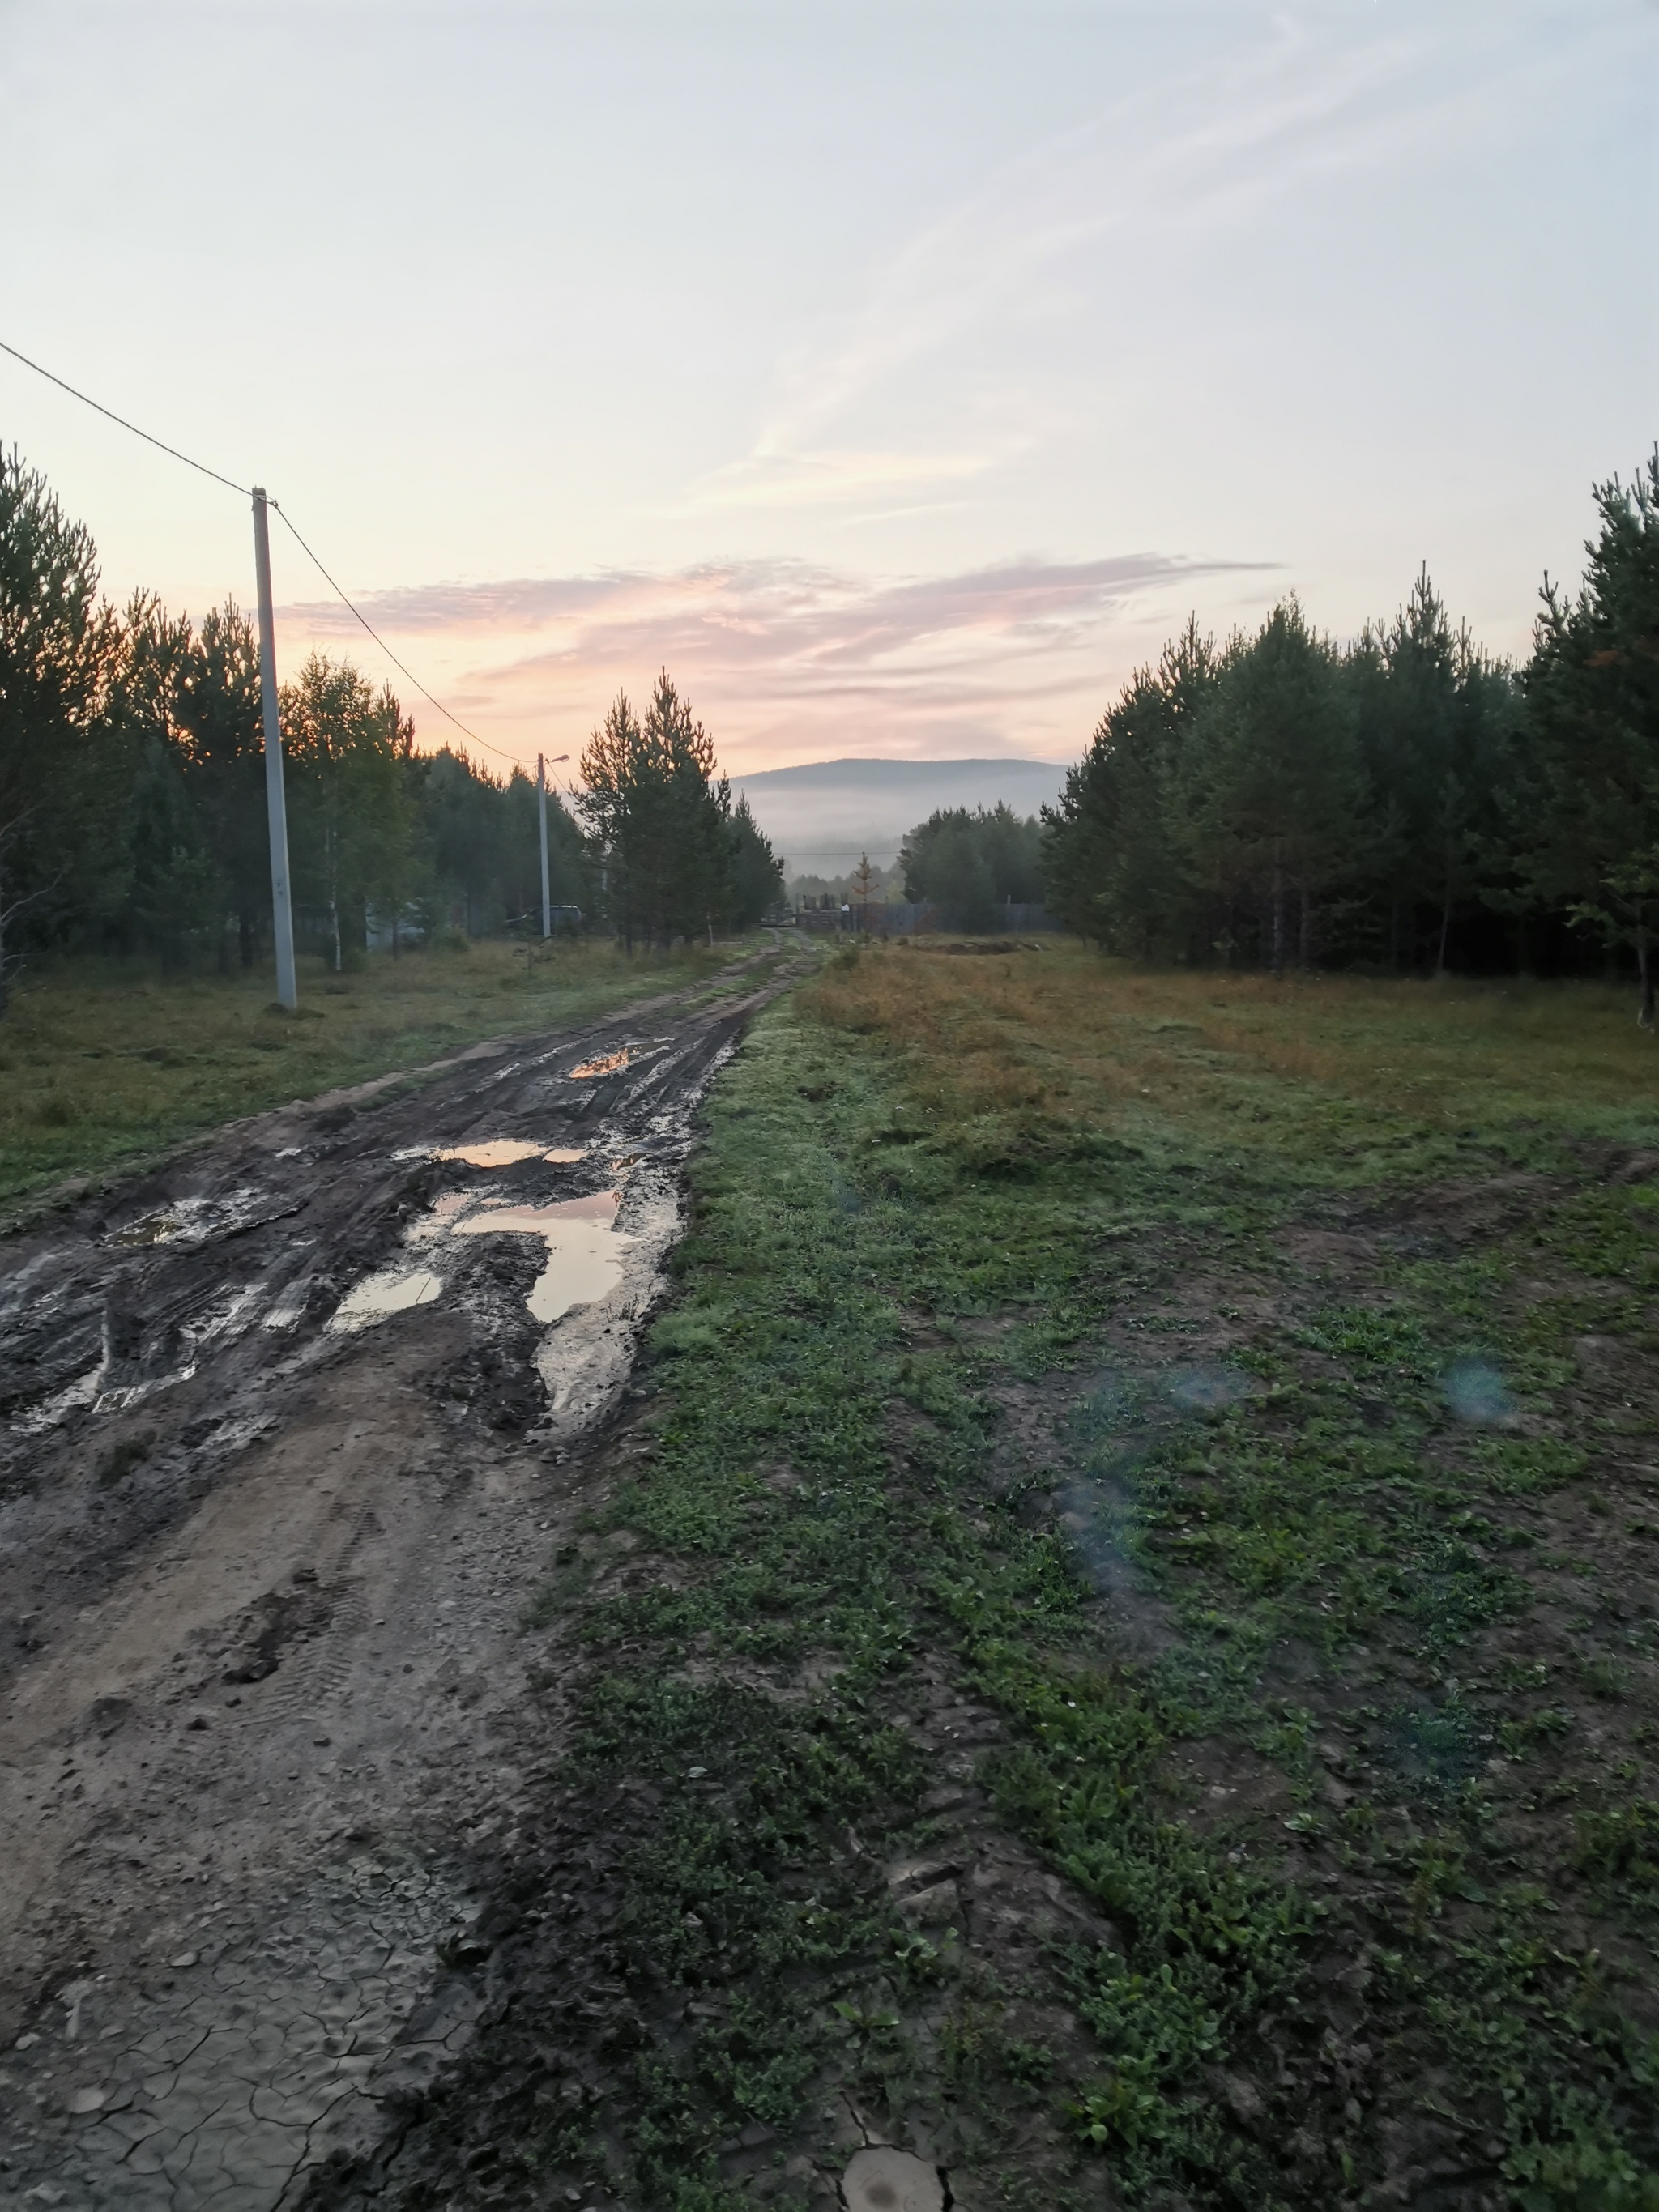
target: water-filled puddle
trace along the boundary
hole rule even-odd
[[[570,1071],[571,1079],[588,1079],[605,1076],[625,1069],[629,1063],[631,1048],[625,1046],[614,1054],[599,1057],[580,1065]]]
[[[614,1189],[540,1206],[485,1206],[454,1223],[454,1234],[537,1233],[545,1239],[548,1264],[526,1296],[532,1316],[546,1325],[557,1320],[575,1306],[593,1303],[607,1295],[621,1281],[623,1239],[613,1228],[619,1195]]]
[[[174,1241],[182,1232],[185,1224],[178,1210],[164,1209],[143,1217],[116,1233],[111,1241],[118,1247],[133,1249]]]
[[[363,1279],[341,1301],[328,1325],[334,1333],[351,1333],[392,1314],[434,1301],[441,1289],[441,1278],[428,1270],[385,1269]]]
[[[457,1162],[483,1170],[514,1165],[532,1159],[555,1164],[572,1164],[586,1158],[586,1147],[547,1149],[538,1142],[509,1139],[497,1139],[474,1145],[438,1148],[424,1146],[406,1147],[392,1155],[395,1160],[422,1158]]]
[[[425,1217],[409,1230],[406,1240],[434,1264],[423,1267],[396,1266],[382,1268],[357,1285],[343,1300],[328,1323],[332,1334],[353,1333],[391,1315],[434,1301],[443,1290],[442,1249],[461,1236],[512,1234],[539,1236],[546,1246],[546,1264],[526,1295],[526,1304],[534,1319],[549,1325],[574,1308],[603,1299],[623,1279],[623,1249],[629,1240],[614,1229],[620,1194],[615,1188],[541,1205],[515,1204],[465,1190],[441,1193]]]
[[[483,1169],[507,1166],[533,1158],[551,1164],[571,1164],[585,1158],[585,1148],[544,1149],[539,1144],[503,1139],[477,1145],[440,1149],[432,1156],[441,1161],[455,1161]]]

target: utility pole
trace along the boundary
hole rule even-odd
[[[547,818],[546,765],[543,755],[538,751],[537,781],[538,805],[542,904],[542,936],[544,940],[550,939],[550,889]],[[556,757],[556,763],[568,761],[568,754]]]
[[[547,820],[545,764],[544,756],[538,751],[537,781],[538,807],[542,909],[542,934],[544,940],[550,939],[550,895]]]
[[[262,487],[252,490],[266,785],[278,1002],[291,1012],[297,1004],[283,759],[278,707],[266,495]]]

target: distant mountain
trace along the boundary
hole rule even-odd
[[[1025,817],[1056,798],[1066,772],[1064,763],[1009,757],[949,760],[904,760],[849,757],[732,777],[732,793],[746,795],[757,821],[794,872],[833,875],[844,872],[866,851],[872,861],[887,866],[896,858],[904,833],[939,808],[991,806],[1001,800]]]

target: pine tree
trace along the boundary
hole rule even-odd
[[[114,849],[128,758],[105,712],[118,648],[118,624],[100,599],[95,550],[86,529],[68,520],[43,477],[0,447],[0,1018],[3,1016],[22,930],[43,940],[55,927],[86,912],[99,895],[93,856]]]
[[[783,896],[783,869],[769,840],[756,823],[746,795],[739,797],[731,811],[732,867],[731,871],[732,905],[730,920],[739,930],[754,926],[781,902]]]
[[[231,599],[204,617],[185,674],[179,711],[191,785],[222,874],[227,915],[236,928],[240,965],[252,968],[270,914],[269,843],[258,650],[252,623]]]
[[[1141,957],[1196,951],[1203,896],[1176,829],[1180,813],[1177,771],[1197,714],[1218,681],[1218,656],[1191,618],[1181,635],[1164,648],[1156,669],[1138,670],[1096,729],[1082,761],[1069,771],[1058,805],[1044,809],[1043,874],[1048,903],[1080,934]]]
[[[1659,917],[1659,449],[1658,445],[1631,486],[1615,477],[1594,488],[1601,530],[1585,547],[1589,562],[1579,593],[1571,601],[1546,576],[1532,660],[1522,679],[1538,753],[1537,773],[1544,810],[1530,824],[1526,870],[1541,896],[1565,903],[1575,918],[1635,952],[1640,981],[1639,1022],[1654,1027]]]
[[[135,763],[125,816],[127,873],[125,915],[137,941],[159,955],[164,970],[189,971],[194,965],[198,942],[216,934],[226,902],[227,885],[214,854],[210,820],[197,802],[188,742],[187,714],[196,641],[188,616],[172,617],[153,594],[140,592],[130,602],[122,627],[118,670],[112,684],[109,713],[131,745]]]
[[[1364,875],[1389,902],[1390,965],[1398,965],[1402,918],[1425,906],[1436,913],[1434,969],[1445,972],[1456,907],[1481,891],[1503,837],[1498,808],[1515,725],[1510,678],[1474,646],[1466,625],[1455,631],[1425,567],[1392,625],[1379,633],[1368,628],[1348,658],[1345,672],[1370,789]]]
[[[940,809],[907,835],[899,858],[908,900],[953,908],[960,926],[969,932],[990,930],[1006,902],[1032,902],[1041,895],[1042,833],[1036,819],[1022,820],[1005,801],[992,807]]]
[[[665,945],[676,934],[692,936],[725,923],[732,910],[736,886],[730,791],[725,780],[715,782],[714,744],[664,669],[660,673],[643,724],[635,716],[624,694],[620,694],[580,757],[584,790],[577,803],[605,890],[607,908],[629,951],[636,933]]]
[[[1312,959],[1315,910],[1319,898],[1352,865],[1364,785],[1349,701],[1339,680],[1337,656],[1329,644],[1310,630],[1294,599],[1273,609],[1255,640],[1231,649],[1171,781],[1181,813],[1177,835],[1200,878],[1224,895],[1252,899],[1265,908],[1268,962],[1281,975],[1289,958],[1291,907],[1299,907],[1297,957],[1304,967]]]

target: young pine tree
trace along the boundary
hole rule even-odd
[[[1218,682],[1218,658],[1212,641],[1199,635],[1194,617],[1179,637],[1165,647],[1156,668],[1138,670],[1097,727],[1083,760],[1069,771],[1059,802],[1043,810],[1045,830],[1042,864],[1048,904],[1082,935],[1135,957],[1168,956],[1198,949],[1194,943],[1202,897],[1180,834],[1180,769],[1198,714]]]
[[[187,706],[196,641],[188,617],[171,617],[152,593],[138,592],[130,603],[123,626],[119,669],[112,689],[111,714],[131,748],[135,767],[125,814],[127,864],[125,921],[138,942],[158,955],[165,970],[186,970],[194,966],[198,945],[216,936],[226,902],[226,885],[214,854],[211,830],[189,745]]]
[[[0,1018],[25,931],[43,941],[57,926],[100,902],[99,878],[119,848],[118,824],[131,769],[131,753],[105,709],[119,652],[118,624],[100,597],[96,555],[89,533],[67,519],[43,477],[0,446]]]
[[[270,914],[269,842],[258,649],[252,623],[232,599],[204,616],[185,668],[179,709],[191,781],[219,867],[229,918],[235,926],[240,966],[252,968]]]
[[[1533,658],[1523,676],[1543,810],[1530,825],[1527,872],[1542,897],[1566,903],[1574,916],[1635,954],[1640,981],[1639,1023],[1654,1027],[1659,927],[1659,446],[1628,487],[1616,477],[1594,488],[1601,532],[1586,544],[1589,562],[1579,593],[1569,601],[1546,576]]]
[[[1266,915],[1266,956],[1275,974],[1285,972],[1294,926],[1300,964],[1311,961],[1316,902],[1353,866],[1364,786],[1349,699],[1332,646],[1309,629],[1294,599],[1273,610],[1255,639],[1230,649],[1170,781],[1180,817],[1176,836],[1199,878],[1224,896],[1257,902]]]
[[[746,796],[740,796],[732,809],[729,829],[732,843],[732,923],[738,929],[750,927],[781,902],[783,896],[783,870],[769,840],[755,821]]]
[[[580,757],[583,793],[577,802],[611,917],[629,951],[636,933],[665,945],[677,934],[693,936],[724,925],[734,907],[735,860],[729,785],[714,780],[714,744],[664,669],[659,678],[643,723],[636,718],[624,694],[620,694]]]

